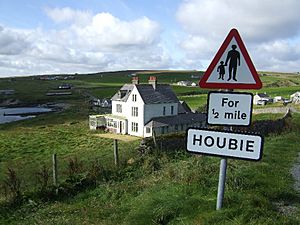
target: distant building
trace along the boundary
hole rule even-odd
[[[182,86],[191,86],[192,82],[190,81],[179,81],[178,80],[177,85]]]
[[[92,101],[91,99],[91,104],[95,106],[103,107],[104,108],[108,108],[112,106],[112,103],[110,99],[93,99]]]
[[[272,98],[265,93],[256,93],[258,94],[254,95],[253,100],[253,104],[258,105],[264,105],[268,103],[273,103],[273,98]]]
[[[70,84],[62,84],[58,86],[58,89],[71,89],[72,87],[72,85]]]
[[[126,134],[143,137],[149,137],[155,134],[163,134],[173,132],[185,131],[185,129],[191,126],[201,126],[205,125],[206,115],[201,113],[192,113],[188,106],[184,103],[181,103],[169,85],[165,84],[157,84],[157,80],[155,76],[150,76],[148,84],[139,84],[139,77],[133,77],[132,84],[125,84],[112,98],[112,114],[94,116],[90,116],[90,129],[94,129],[105,126],[106,129],[114,133],[122,134]]]
[[[0,90],[0,95],[11,95],[15,94],[15,90],[11,89],[2,89],[4,90]]]
[[[284,102],[285,99],[281,96],[275,96],[273,100],[274,103],[280,102]]]
[[[293,103],[298,104],[300,104],[300,92],[299,91],[297,92],[293,93],[295,94],[290,95],[290,99]]]

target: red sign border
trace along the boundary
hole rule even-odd
[[[202,88],[209,88],[216,89],[214,88],[229,89],[260,89],[262,88],[262,84],[260,80],[259,76],[253,64],[244,44],[237,30],[238,29],[232,29],[224,41],[208,68],[199,82],[199,86]],[[207,83],[208,78],[209,78],[223,54],[233,38],[235,38],[239,48],[244,58],[253,77],[256,83],[252,84],[230,83]]]

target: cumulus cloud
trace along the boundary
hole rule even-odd
[[[137,47],[137,46],[141,47],[154,44],[159,38],[160,31],[160,27],[158,23],[151,20],[146,17],[139,18],[133,21],[122,21],[108,13],[99,13],[93,17],[91,23],[87,26],[84,27],[80,26],[73,26],[71,30],[77,38],[76,40],[78,45],[89,46],[93,48],[99,49],[108,48],[110,49],[125,48],[133,46]]]
[[[146,17],[142,17],[129,21],[122,20],[108,13],[101,13],[93,14],[90,12],[84,12],[67,8],[47,8],[45,11],[47,16],[56,23],[63,23],[62,28],[58,29],[47,30],[40,28],[28,30],[22,30],[5,28],[1,27],[0,32],[0,59],[2,62],[0,66],[5,73],[11,68],[11,74],[17,71],[28,74],[73,72],[95,72],[108,70],[129,69],[158,69],[167,68],[171,63],[171,59],[163,48],[160,43],[161,27],[157,22]],[[10,74],[0,74],[3,76]]]
[[[234,28],[238,29],[250,53],[253,57],[254,61],[258,61],[259,69],[265,69],[264,65],[268,64],[267,60],[274,58],[273,63],[284,62],[293,66],[290,70],[295,68],[296,64],[290,63],[299,57],[299,51],[295,46],[300,45],[299,40],[293,45],[291,40],[300,34],[300,15],[298,11],[300,7],[300,1],[294,0],[280,1],[278,0],[274,1],[268,0],[264,1],[256,0],[251,1],[229,0],[184,0],[178,8],[176,15],[178,21],[182,28],[187,33],[186,38],[182,41],[180,46],[191,59],[200,58],[204,61],[213,57],[228,33],[230,29]],[[265,57],[260,57],[262,52]],[[281,69],[287,71],[286,67]]]
[[[50,8],[46,7],[45,10],[45,12],[50,19],[57,23],[70,22],[74,22],[78,24],[84,24],[91,20],[92,16],[93,16],[91,12],[89,11],[85,11],[75,10],[68,7],[60,8]]]
[[[299,9],[300,7],[300,2],[296,0],[279,1],[269,0],[262,1],[258,0],[247,1],[233,0],[191,0],[182,2],[177,12],[177,19],[186,31],[191,34],[212,37],[224,36],[230,29],[234,27],[238,29],[242,32],[244,37],[251,41],[267,41],[272,40],[275,38],[285,38],[297,35],[299,31],[300,19]]]
[[[0,55],[16,55],[21,53],[27,49],[30,45],[30,43],[28,42],[26,33],[21,32],[17,32],[9,29],[5,29],[5,28],[0,26]]]
[[[254,48],[252,49],[257,63],[257,66],[266,70],[271,71],[285,71],[296,72],[300,71],[299,64],[300,66],[300,50],[299,43],[291,43],[287,41],[283,40],[276,40],[271,42],[259,44]]]

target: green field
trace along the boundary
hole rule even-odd
[[[131,79],[130,75],[135,71],[113,72],[90,75],[75,75],[76,79],[68,81],[46,81],[29,78],[0,79],[0,89],[14,89],[17,93],[9,98],[19,99],[23,104],[32,104],[52,102],[60,102],[72,104],[70,108],[64,111],[39,116],[33,119],[0,125],[0,224],[151,224],[292,224],[300,224],[299,195],[293,188],[293,181],[290,171],[299,151],[300,114],[294,114],[289,126],[282,134],[266,137],[263,157],[260,162],[251,162],[240,160],[229,160],[224,206],[223,210],[215,211],[219,166],[219,158],[189,155],[184,149],[160,151],[143,155],[138,154],[137,149],[141,141],[125,142],[119,141],[120,158],[121,164],[118,169],[114,165],[113,140],[101,138],[94,135],[102,131],[93,132],[88,130],[88,115],[92,113],[85,92],[100,98],[110,97],[125,83],[129,83]],[[279,95],[286,97],[300,89],[298,75],[267,73],[271,75],[261,77],[264,87],[260,92],[266,92],[272,96]],[[206,104],[208,91],[199,88],[172,86],[180,100],[185,100],[194,110]],[[58,154],[58,176],[62,194],[52,198],[53,194],[52,178],[50,176],[46,190],[41,191],[41,182],[37,176],[44,164],[51,176],[52,153]],[[21,196],[17,202],[11,196],[11,191],[4,189],[8,168],[14,169],[21,182]],[[199,72],[168,72],[155,72],[159,82],[174,83],[180,80],[190,80],[191,75]],[[53,98],[45,95],[48,91],[56,89],[62,82],[73,83],[72,96],[57,97]],[[279,119],[282,115],[272,114],[254,115],[254,120]],[[97,168],[96,184],[84,186],[84,179],[89,177]],[[139,75],[142,82],[146,82],[150,72],[146,70]],[[76,173],[70,175],[71,162],[78,162]],[[8,97],[0,96],[2,101]]]

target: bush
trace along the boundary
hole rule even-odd
[[[17,175],[16,171],[12,168],[8,167],[6,175],[7,177],[3,180],[4,186],[3,184],[5,191],[6,194],[10,194],[14,199],[17,199],[21,197],[21,180]]]
[[[47,187],[49,182],[50,174],[50,173],[45,164],[40,169],[37,173],[36,171],[36,178],[41,190],[45,190]]]

